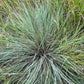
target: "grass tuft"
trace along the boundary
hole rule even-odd
[[[58,8],[54,11],[51,12],[51,8],[52,6],[48,4],[43,5],[35,3],[33,8],[29,3],[20,2],[17,10],[12,10],[12,7],[8,5],[9,10],[8,17],[8,18],[2,29],[4,37],[2,38],[0,37],[1,39],[5,41],[5,44],[0,46],[0,66],[3,71],[3,75],[8,79],[6,80],[5,78],[4,84],[8,83],[6,84],[81,84],[82,76],[83,74],[78,66],[77,61],[76,59],[75,61],[75,57],[78,58],[82,56],[83,58],[84,54],[84,30],[82,29],[84,25],[80,23],[81,19],[77,22],[77,25],[73,25],[74,23],[72,19],[70,19],[72,15],[72,11],[68,11],[66,15],[65,10],[63,7],[59,6],[57,6]],[[1,40],[0,42],[1,44]]]

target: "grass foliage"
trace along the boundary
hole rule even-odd
[[[60,2],[55,1],[57,0],[53,0],[53,4],[51,0],[49,0],[44,5],[44,1],[43,3],[34,2],[33,6],[29,3],[22,2],[18,2],[17,6],[14,7],[8,4],[6,4],[6,6],[8,10],[6,13],[8,14],[7,20],[2,24],[4,24],[1,28],[2,33],[0,37],[0,69],[1,67],[0,73],[0,77],[3,77],[3,79],[0,79],[1,84],[81,84],[81,79],[83,82],[83,77],[84,75],[78,65],[80,65],[84,66],[80,61],[80,58],[83,62],[84,60],[84,28],[83,30],[84,25],[82,16],[80,16],[78,20],[75,21],[72,17],[74,17],[71,9],[66,9],[65,3],[63,3],[63,7],[59,5],[62,3]],[[53,5],[54,1],[56,5]],[[52,6],[53,6],[57,6],[53,8]]]

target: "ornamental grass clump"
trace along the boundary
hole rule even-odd
[[[8,18],[2,29],[4,35],[5,36],[1,38],[4,42],[5,40],[5,44],[0,46],[0,66],[2,70],[3,74],[6,78],[3,82],[8,84],[81,84],[80,81],[81,79],[82,81],[82,72],[80,72],[80,69],[77,64],[73,57],[82,56],[84,55],[84,36],[83,34],[84,30],[82,29],[83,25],[84,24],[80,25],[80,19],[75,27],[73,24],[73,21],[70,20],[71,13],[70,11],[65,15],[64,9],[61,7],[55,12],[50,12],[50,10],[49,6],[45,5],[39,5],[35,3],[34,7],[30,6],[29,5],[29,4],[26,5],[22,2],[19,7],[21,7],[13,11],[11,7],[9,7],[9,13]]]

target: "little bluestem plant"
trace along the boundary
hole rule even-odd
[[[82,79],[81,77],[81,73],[79,68],[76,64],[76,62],[71,58],[79,55],[84,55],[84,48],[83,50],[84,45],[84,41],[83,30],[80,29],[84,26],[82,25],[84,24],[80,25],[80,19],[76,26],[73,25],[73,22],[69,21],[71,13],[70,11],[65,15],[64,10],[61,6],[56,12],[56,13],[52,11],[52,14],[48,5],[39,5],[35,3],[35,6],[33,7],[28,4],[26,6],[23,2],[21,3],[20,4],[20,8],[13,10],[9,5],[9,13],[8,18],[2,29],[2,30],[5,35],[4,39],[6,40],[6,45],[2,45],[0,48],[0,66],[3,71],[3,76],[4,74],[9,84],[81,84],[80,81]]]

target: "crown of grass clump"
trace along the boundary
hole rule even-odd
[[[80,20],[75,27],[73,24],[74,23],[69,20],[71,18],[70,15],[71,15],[70,11],[65,15],[63,8],[60,7],[58,11],[57,9],[55,14],[55,12],[50,12],[50,10],[49,6],[45,5],[45,6],[35,4],[35,7],[29,6],[27,4],[27,6],[23,3],[20,4],[20,9],[12,10],[13,9],[9,7],[10,11],[9,14],[8,19],[4,25],[4,28],[3,26],[2,30],[5,35],[3,38],[4,39],[6,43],[0,48],[0,66],[3,72],[3,75],[5,75],[6,79],[4,84],[49,84],[80,84],[80,80],[81,75],[80,70],[76,64],[76,62],[73,58],[78,56],[82,56],[84,53],[84,48],[83,50],[84,45],[84,41],[83,30],[81,30],[82,26],[82,24],[80,27]]]

